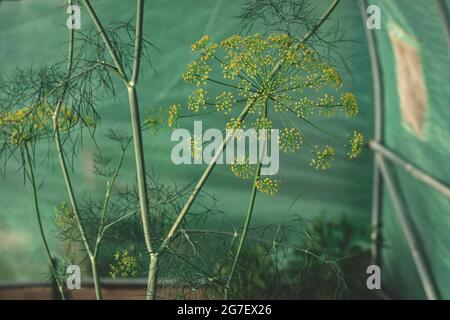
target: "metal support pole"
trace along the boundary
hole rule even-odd
[[[412,225],[408,217],[407,211],[400,194],[399,193],[393,178],[387,165],[383,157],[377,154],[377,161],[384,180],[390,193],[397,218],[406,240],[423,287],[428,300],[434,300],[438,299],[438,295],[424,256],[420,248],[419,241],[414,233]]]
[[[439,13],[441,14],[444,30],[446,36],[449,52],[450,50],[450,20],[448,10],[448,8],[444,0],[436,0],[437,5],[439,9]]]
[[[373,151],[381,155],[385,158],[391,161],[400,167],[407,172],[412,176],[423,183],[442,194],[446,198],[450,199],[450,187],[444,183],[433,177],[404,160],[393,152],[381,144],[375,141],[370,141],[369,146]]]
[[[367,10],[367,1],[361,0],[359,2],[363,24],[366,34],[370,58],[373,84],[374,106],[374,139],[379,142],[381,142],[383,138],[383,123],[382,114],[383,94],[381,77],[382,73],[378,57],[375,38],[374,39],[373,31],[367,28],[366,23],[368,19]],[[381,232],[382,224],[381,214],[382,200],[382,178],[377,165],[376,157],[374,157],[373,172],[372,203],[371,241],[372,240],[371,256],[372,264],[380,266],[381,264],[381,258],[382,236]]]

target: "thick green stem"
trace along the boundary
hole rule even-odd
[[[33,163],[27,144],[25,144],[26,159],[25,159],[29,169],[29,179],[31,183],[33,191],[33,196],[36,215],[40,232],[41,238],[43,242],[49,261],[50,266],[52,274],[55,280],[59,292],[63,301],[65,298],[64,289],[60,280],[57,273],[55,263],[52,257],[43,227],[41,215],[39,205],[37,189],[35,177],[34,172]]]
[[[137,95],[135,86],[138,80],[140,72],[140,67],[142,55],[143,35],[144,0],[136,0],[136,5],[137,11],[136,16],[135,45],[133,69],[131,79],[128,88],[130,107],[135,153],[136,167],[141,213],[141,217],[143,228],[146,247],[150,258],[148,279],[147,288],[147,300],[156,300],[158,265],[158,253],[154,252],[152,245],[148,208],[148,200],[145,167],[145,163],[142,139],[142,132]]]
[[[258,162],[250,198],[247,214],[245,220],[243,229],[238,246],[234,260],[226,283],[224,289],[224,297],[226,301],[228,298],[229,290],[232,279],[243,249],[248,232],[255,202],[257,190],[257,181],[259,177],[260,173],[261,165],[261,159]]]
[[[102,295],[100,279],[98,274],[97,261],[97,257],[93,255],[91,257],[90,255],[90,260],[92,272],[93,279],[96,297],[97,300],[101,300],[102,299]]]
[[[129,102],[131,117],[133,136],[135,154],[137,181],[139,198],[142,224],[143,227],[144,239],[150,261],[149,266],[149,274],[147,292],[147,299],[155,298],[156,280],[156,272],[152,272],[152,257],[154,254],[152,244],[148,210],[148,200],[144,158],[141,126],[138,102],[136,91],[134,85],[128,85]],[[150,276],[152,275],[155,279],[151,280]]]
[[[257,183],[259,178],[266,145],[266,135],[271,134],[263,130],[262,133],[263,133],[260,137],[262,143],[260,144],[261,148],[259,155],[256,169],[248,208],[247,213],[245,220],[243,229],[238,246],[238,248],[231,268],[230,273],[224,288],[224,297],[227,301],[230,286],[231,282],[242,252],[247,237],[248,231],[250,224],[256,198],[257,188]],[[264,111],[264,117],[267,118],[268,114],[268,101],[267,99]]]
[[[157,277],[158,271],[159,255],[158,253],[154,253],[150,255],[150,263],[148,280],[147,287],[147,299],[150,300],[155,300],[157,297],[156,292],[157,294]]]
[[[142,51],[144,2],[143,0],[137,0],[137,14],[135,36],[135,45],[133,69],[130,82],[129,81],[122,64],[105,30],[97,16],[89,0],[84,0],[87,9],[108,50],[121,79],[126,83],[128,91],[130,112],[132,125],[133,139],[135,155],[137,180],[141,217],[146,248],[150,259],[149,268],[149,274],[147,292],[147,299],[153,299],[156,295],[156,271],[151,268],[157,268],[157,261],[152,262],[152,257],[156,256],[152,246],[151,233],[149,220],[147,186],[146,182],[145,163],[142,139],[142,133],[136,87],[136,83],[139,77]]]

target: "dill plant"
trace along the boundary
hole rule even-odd
[[[141,218],[146,247],[149,260],[149,274],[155,273],[157,261],[153,254],[152,241],[150,234],[150,227],[148,207],[148,196],[146,188],[146,180],[144,154],[142,144],[142,125],[140,119],[139,103],[136,88],[141,69],[142,60],[148,58],[147,50],[150,43],[143,32],[144,0],[136,0],[136,20],[134,26],[130,21],[112,26],[103,25],[90,1],[84,0],[80,3],[85,7],[94,25],[96,31],[80,35],[79,40],[81,44],[74,55],[74,37],[73,30],[70,34],[68,59],[69,63],[68,79],[71,75],[71,63],[77,63],[79,68],[94,68],[97,72],[93,78],[87,78],[91,89],[97,88],[100,83],[100,88],[115,95],[114,77],[123,83],[128,92],[134,147],[135,152],[137,183],[139,194]],[[79,227],[80,234],[91,263],[97,299],[102,298],[96,263],[98,244],[96,241],[94,248],[90,246],[83,226],[81,222],[78,206],[68,171],[61,144],[58,138],[58,129],[55,124],[55,139],[62,170],[64,177],[70,202]],[[147,290],[147,298],[153,298],[155,289],[149,286]],[[112,186],[108,186],[105,201],[105,209],[106,211],[109,193]],[[93,95],[88,95],[87,98],[90,104],[95,101]],[[101,227],[97,234],[97,241],[101,233]],[[59,113],[57,108],[55,114]],[[69,0],[69,5],[73,3]]]
[[[0,150],[3,155],[7,157],[14,157],[19,163],[23,172],[25,177],[31,185],[33,193],[33,200],[39,232],[48,258],[51,271],[61,298],[65,299],[64,291],[61,279],[57,272],[57,267],[54,260],[46,237],[41,215],[38,190],[39,186],[35,173],[36,169],[35,164],[36,160],[34,150],[35,144],[44,139],[48,139],[52,133],[52,109],[47,103],[38,103],[21,107],[15,110],[4,111],[0,112]],[[68,132],[79,120],[77,116],[68,109],[63,106],[61,114],[56,121],[63,132]]]
[[[137,183],[139,192],[141,219],[149,261],[149,273],[155,272],[156,259],[152,259],[153,253],[151,243],[144,157],[142,145],[140,113],[136,88],[143,60],[148,60],[148,47],[151,45],[143,31],[144,0],[136,0],[135,23],[129,21],[107,25],[102,23],[89,0],[67,0],[68,5],[76,4],[84,6],[92,20],[94,27],[83,33],[69,29],[68,38],[68,50],[65,62],[43,67],[39,69],[19,70],[11,77],[2,81],[2,107],[6,110],[19,109],[28,104],[49,106],[50,124],[51,130],[46,138],[54,141],[62,175],[66,188],[69,203],[80,241],[90,261],[97,300],[102,298],[96,258],[98,243],[91,243],[86,230],[89,226],[84,223],[80,210],[76,192],[69,169],[69,154],[76,155],[79,144],[83,140],[82,128],[88,128],[92,139],[99,116],[97,109],[100,98],[105,96],[116,97],[116,78],[124,85],[128,92],[136,165]],[[74,128],[65,134],[65,127],[59,120],[65,116],[66,109],[79,118]],[[148,287],[148,298],[153,297],[153,289]],[[108,186],[105,199],[107,206],[108,192],[112,186]],[[13,139],[22,139],[26,136],[21,134]],[[9,151],[7,146],[2,151]],[[5,155],[5,161],[9,158]]]
[[[322,59],[307,43],[337,6],[340,0],[336,0],[308,33],[299,41],[288,34],[279,33],[266,36],[258,34],[246,36],[234,35],[217,44],[206,35],[192,45],[192,51],[198,58],[190,64],[183,76],[184,81],[196,86],[186,101],[188,113],[201,116],[205,116],[211,112],[221,112],[228,118],[225,128],[234,130],[249,127],[268,130],[276,127],[275,120],[281,123],[281,135],[277,142],[281,150],[286,153],[302,152],[305,147],[303,143],[307,138],[301,124],[311,126],[334,137],[344,146],[345,141],[315,124],[314,119],[318,117],[331,119],[339,113],[349,117],[355,117],[359,110],[355,96],[349,92],[342,92],[342,79],[337,69]],[[275,195],[280,190],[281,180],[261,176],[262,160],[260,156],[257,165],[250,165],[246,159],[236,159],[230,169],[237,177],[248,179],[253,175],[253,182],[248,209],[238,247],[224,287],[224,295],[227,299],[231,283],[243,249],[253,212],[257,191],[269,195]],[[203,186],[213,169],[218,158],[230,140],[236,138],[232,130],[227,136],[213,159],[198,182],[179,216],[180,222],[187,213],[198,192]],[[311,151],[313,156],[309,164],[316,169],[323,170],[330,168],[335,157],[335,146],[324,146],[314,145]],[[349,158],[353,159],[361,152],[363,141],[362,134],[355,132],[350,142]],[[180,105],[172,105],[169,110],[169,124],[178,124],[178,118],[182,118]],[[264,142],[270,140],[272,136],[258,133],[257,139]],[[176,222],[167,237],[167,243],[178,229]],[[215,97],[209,97],[208,91],[220,91]]]
[[[39,70],[37,78],[33,73],[17,73],[12,81],[1,86],[8,97],[5,105],[17,110],[17,114],[3,113],[0,123],[4,151],[19,150],[26,167],[25,173],[33,186],[35,204],[42,237],[46,243],[39,212],[33,158],[28,147],[41,138],[54,139],[70,204],[61,206],[57,211],[56,221],[60,230],[60,237],[81,243],[91,265],[97,299],[102,298],[97,266],[98,253],[107,232],[139,211],[145,241],[145,255],[148,259],[148,280],[146,296],[149,300],[156,298],[159,257],[163,252],[170,252],[172,259],[181,259],[172,245],[182,239],[187,247],[193,245],[188,230],[180,228],[186,226],[186,217],[214,167],[215,161],[210,164],[190,195],[177,196],[163,201],[166,205],[175,199],[178,216],[163,217],[166,212],[157,213],[158,198],[150,202],[147,196],[156,190],[148,186],[142,143],[142,129],[160,126],[161,118],[151,116],[141,123],[138,95],[136,90],[142,63],[150,43],[143,32],[144,0],[136,0],[136,23],[127,22],[110,26],[103,25],[90,1],[84,0],[79,4],[85,5],[95,28],[75,36],[73,29],[69,31],[66,72],[61,72],[62,67],[57,65]],[[237,129],[249,126],[259,129],[276,128],[275,120],[282,123],[279,147],[285,153],[303,152],[307,138],[297,121],[328,133],[314,124],[314,117],[333,118],[338,112],[353,118],[358,112],[357,99],[349,92],[340,92],[342,81],[336,68],[324,62],[307,43],[338,4],[340,0],[335,0],[323,17],[299,40],[288,34],[241,36],[235,35],[217,44],[205,36],[192,46],[192,50],[198,57],[190,66],[182,78],[196,87],[186,101],[189,115],[182,114],[182,105],[175,104],[169,108],[168,125],[175,128],[183,117],[218,112],[227,116],[226,129]],[[99,205],[84,204],[76,195],[69,172],[67,142],[74,142],[73,155],[77,139],[72,137],[73,132],[81,133],[83,128],[88,128],[92,136],[98,119],[97,104],[99,91],[115,97],[116,78],[127,89],[131,118],[132,138],[114,134],[110,136],[120,144],[122,153],[116,168],[108,174],[101,174],[108,180],[103,203]],[[253,180],[248,212],[232,264],[228,265],[225,283],[213,278],[224,289],[226,298],[247,237],[257,191],[273,196],[279,191],[282,181],[260,176],[261,160],[255,165],[249,164],[248,159],[236,159],[230,170],[238,177]],[[133,195],[132,207],[127,201],[129,194],[113,192],[126,150],[131,141],[134,145],[137,181],[137,190]],[[135,275],[136,260],[125,251],[117,251],[111,269],[112,275]],[[317,169],[328,169],[335,156],[334,146],[313,146],[311,165]],[[19,135],[9,119],[31,111],[22,107],[31,101],[32,113],[39,115],[41,111],[48,117],[42,129],[38,115],[32,122],[19,124]],[[349,158],[355,158],[361,151],[363,136],[356,132],[347,144]],[[108,217],[114,205],[110,200],[115,196],[125,203],[124,215]],[[199,149],[194,136],[191,142],[194,157]],[[213,98],[208,93],[210,86],[221,91]],[[234,138],[233,133],[225,139],[222,150],[230,139]],[[257,139],[272,139],[263,135]],[[47,254],[52,262],[47,244]],[[68,0],[69,5],[77,2]],[[191,263],[194,270],[200,270]],[[214,78],[216,72],[221,76]]]

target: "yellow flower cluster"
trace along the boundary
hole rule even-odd
[[[360,155],[360,154],[362,151],[362,147],[364,143],[364,138],[362,134],[358,132],[354,131],[353,136],[350,141],[351,151],[348,153],[349,159],[353,159]]]
[[[195,135],[192,137],[190,137],[188,142],[190,146],[190,149],[191,155],[193,158],[198,160],[202,158],[202,148],[201,137],[195,136]]]
[[[298,129],[296,128],[283,128],[281,132],[281,134],[279,138],[279,146],[282,151],[286,153],[291,153],[295,152],[299,150],[302,144],[302,137]]]
[[[307,118],[313,114],[314,108],[317,104],[316,102],[306,97],[304,97],[295,102],[293,109],[297,116],[301,118]]]
[[[319,114],[323,116],[332,117],[335,113],[335,104],[334,106],[335,97],[328,94],[326,94],[322,97],[318,98],[316,105],[319,109]]]
[[[110,274],[111,278],[115,280],[118,277],[124,278],[133,277],[137,277],[137,258],[129,254],[127,249],[120,251],[116,251],[113,256],[114,260],[114,264],[110,264]]]
[[[168,126],[174,128],[178,127],[179,117],[181,107],[182,106],[178,104],[174,104],[169,108],[168,117]]]
[[[234,175],[240,178],[245,179],[249,179],[254,173],[254,165],[250,165],[248,157],[244,159],[235,159],[235,160],[231,166],[231,169]]]
[[[209,40],[209,36],[205,34],[202,38],[192,45],[192,53],[200,52],[200,57],[198,61],[195,61],[189,64],[187,70],[183,75],[183,79],[188,83],[193,83],[198,86],[202,85],[206,85],[206,80],[208,80],[209,74],[212,69],[207,63],[209,59],[213,57],[218,46],[217,44],[211,44]]]
[[[272,195],[272,196],[278,193],[280,189],[281,181],[268,178],[263,178],[263,179],[259,177],[256,182],[256,188],[261,192],[268,195]]]
[[[275,34],[273,35],[269,35],[268,37],[268,41],[273,44],[272,45],[273,47],[277,47],[278,45],[287,49],[293,44],[293,38],[287,34]]]
[[[311,166],[318,170],[325,170],[330,168],[334,159],[335,155],[335,149],[332,147],[327,145],[324,149],[321,149],[316,145],[312,151],[315,157],[311,160],[310,165]]]
[[[207,105],[213,105],[216,111],[232,115],[226,125],[226,129],[244,129],[248,123],[255,129],[272,129],[274,123],[282,123],[278,144],[283,152],[290,153],[300,150],[304,139],[299,127],[291,121],[296,116],[307,125],[321,129],[314,122],[313,116],[322,117],[334,117],[337,111],[341,111],[351,118],[358,113],[358,105],[355,97],[352,93],[336,94],[332,92],[341,90],[343,82],[338,69],[324,62],[313,49],[303,44],[295,46],[296,40],[287,34],[274,34],[266,37],[260,34],[248,35],[250,36],[233,35],[217,44],[211,41],[209,36],[204,36],[192,45],[192,51],[201,55],[190,64],[183,77],[186,82],[196,85],[197,87],[188,98],[187,108],[196,113]],[[314,157],[309,164],[316,169],[329,169],[335,157],[335,149],[329,145],[322,149],[315,145],[312,151]],[[272,195],[279,186],[279,181],[267,179],[258,180],[258,190]],[[235,162],[231,169],[236,176],[251,177],[251,168],[248,164]],[[349,157],[354,158],[360,153],[362,137],[354,135]],[[213,85],[227,89],[218,91],[213,87],[213,92],[219,92],[213,103],[207,98],[206,85]],[[244,120],[237,118],[239,103],[247,112]],[[169,108],[169,116],[173,111]],[[214,79],[217,74],[220,78]]]
[[[199,63],[195,61],[188,65],[188,69],[187,70],[183,75],[183,79],[188,83],[194,83],[198,86],[203,85],[201,84],[206,85],[206,81],[208,80],[209,74],[211,72],[212,68],[208,65],[204,63]]]
[[[194,90],[188,99],[188,109],[189,109],[194,112],[198,112],[200,108],[205,108],[206,106],[206,96],[207,92],[203,88],[199,88],[195,90]]]
[[[231,110],[234,105],[236,100],[235,101],[234,95],[230,92],[223,92],[216,97],[216,110],[219,111],[224,111],[225,114],[228,114]]]
[[[356,116],[359,112],[359,109],[356,98],[352,93],[344,93],[341,97],[341,104],[343,105],[343,109],[347,116],[352,117]]]
[[[13,112],[5,112],[0,114],[0,134],[3,138],[8,139],[12,145],[19,146],[29,141],[36,140],[52,133],[53,129],[52,124],[52,120],[53,110],[50,105],[43,103],[23,107]],[[64,131],[68,130],[76,124],[79,120],[78,116],[66,107],[62,107],[58,121],[60,129]]]
[[[229,103],[236,104],[240,97],[248,103],[252,101],[252,107],[249,111],[250,114],[261,114],[268,104],[273,103],[277,112],[282,113],[290,112],[294,108],[298,116],[305,117],[317,110],[319,115],[326,116],[334,116],[336,97],[328,94],[313,102],[309,99],[304,97],[297,97],[293,102],[293,94],[308,89],[318,90],[328,87],[339,89],[342,85],[342,80],[337,69],[321,61],[317,57],[315,52],[303,44],[298,48],[293,46],[294,39],[286,34],[276,34],[265,37],[260,34],[246,36],[234,35],[224,40],[218,45],[212,42],[208,36],[204,36],[192,45],[192,51],[201,53],[200,58],[190,64],[183,77],[186,82],[195,84],[199,86],[206,86],[208,80],[217,84],[235,88],[235,93],[228,91],[227,95],[234,98],[224,101],[218,100],[216,107],[217,111],[231,110]],[[206,91],[196,89],[188,99],[188,108],[196,113],[204,104]],[[229,84],[210,78],[214,61],[220,65],[224,79],[236,82]],[[349,95],[341,97],[345,103],[345,112],[349,115],[355,114],[356,99],[351,99]],[[283,62],[278,72],[272,75],[271,71],[281,60]],[[226,97],[221,95],[217,99]]]
[[[233,130],[239,129],[243,129],[245,128],[245,124],[238,118],[232,118],[227,122],[226,127],[226,129]]]
[[[257,34],[247,37],[243,37],[238,35],[234,35],[227,39],[221,42],[221,46],[226,52],[226,53],[222,60],[222,65],[224,78],[232,80],[242,72],[251,78],[255,77],[262,65],[271,63],[271,56],[263,53],[266,49],[269,49],[269,43],[261,34]]]
[[[208,35],[205,35],[195,43],[193,44],[191,48],[193,53],[197,52],[201,52],[200,61],[205,62],[214,56],[216,50],[218,46],[218,45],[214,43],[210,44],[210,40]]]
[[[328,66],[329,65],[323,65],[323,71],[322,80],[328,83],[332,86],[336,88],[341,88],[343,83],[341,78],[336,68]]]
[[[269,119],[265,117],[260,117],[253,122],[253,127],[257,130],[264,129],[268,130],[272,129],[272,121]]]

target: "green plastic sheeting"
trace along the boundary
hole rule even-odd
[[[384,98],[383,118],[384,122],[384,144],[403,158],[445,183],[450,185],[450,132],[449,128],[450,112],[449,86],[450,82],[450,59],[443,23],[436,1],[410,1],[406,0],[388,1],[379,0],[369,2],[380,6],[382,14],[382,30],[374,30],[377,42],[379,59],[381,63]],[[401,169],[392,165],[391,170],[417,235],[440,297],[450,299],[450,202],[445,197],[417,180]],[[425,298],[424,292],[407,245],[395,215],[391,198],[385,186],[383,198],[382,220],[383,248],[382,271],[384,287],[393,297],[414,299]],[[396,62],[389,32],[399,28],[404,31],[402,40],[419,51],[426,88],[427,100],[423,122],[424,136],[419,138],[403,120],[397,83]]]

